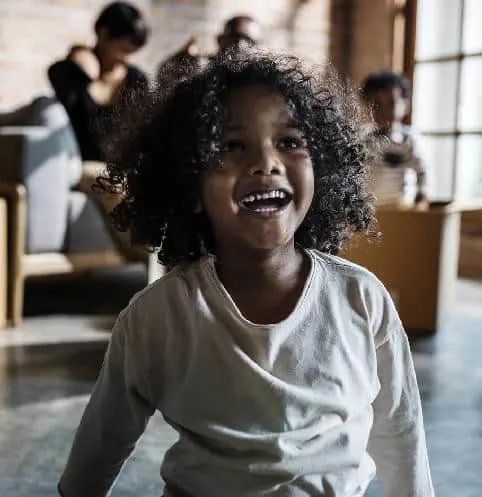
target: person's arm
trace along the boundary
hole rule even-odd
[[[377,350],[377,363],[380,391],[374,403],[374,420],[369,442],[368,450],[375,462],[383,497],[434,497],[428,460],[420,397],[408,340],[398,317],[391,319],[390,329],[387,330],[386,337]],[[392,313],[397,314],[392,305]]]
[[[110,489],[143,432],[154,409],[148,399],[147,389],[137,367],[136,347],[129,337],[121,315],[114,327],[101,371],[75,437],[67,463],[58,485],[59,494],[63,497],[105,497]]]
[[[107,74],[101,75],[101,70],[99,61],[96,56],[90,48],[81,46],[73,46],[66,59],[56,63],[49,68],[48,73],[49,79],[57,97],[68,111],[72,111],[85,94],[89,94],[92,99],[96,102],[102,99],[106,92],[109,92],[111,85],[123,83],[128,71],[126,64],[118,64]]]
[[[77,63],[70,59],[66,59],[56,63],[49,67],[48,72],[48,77],[57,98],[69,112],[73,110],[82,96],[86,93],[93,80]]]

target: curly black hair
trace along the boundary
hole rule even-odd
[[[315,177],[315,194],[309,211],[295,234],[295,244],[307,248],[315,248],[328,253],[337,253],[344,242],[358,232],[369,232],[374,216],[373,198],[366,185],[369,154],[360,133],[361,108],[356,100],[356,93],[338,79],[332,70],[308,71],[296,57],[263,54],[214,58],[205,70],[166,88],[157,87],[137,101],[127,105],[136,112],[118,122],[117,137],[109,142],[106,175],[98,180],[103,190],[122,192],[123,198],[112,214],[116,228],[131,231],[132,241],[158,250],[159,262],[168,266],[199,259],[205,250],[215,254],[213,233],[205,214],[195,212],[199,197],[201,175],[206,168],[220,167],[220,146],[227,109],[228,95],[234,88],[249,85],[265,85],[280,93],[291,107],[307,142]]]

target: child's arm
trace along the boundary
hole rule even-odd
[[[374,403],[374,420],[368,449],[375,461],[377,468],[377,473],[384,497],[434,497],[429,467],[419,392],[410,350],[406,335],[397,317],[392,329],[388,331],[385,341],[378,347],[377,354],[380,391]]]
[[[155,410],[147,400],[146,390],[136,367],[135,347],[130,341],[121,316],[114,327],[100,374],[79,426],[66,466],[58,486],[59,492],[63,497],[105,497],[126,460],[134,449],[137,441],[144,431],[149,418]]]

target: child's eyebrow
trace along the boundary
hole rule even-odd
[[[285,122],[281,122],[280,125],[285,128],[288,129],[292,129],[298,131],[302,130],[301,129],[300,123],[297,121],[293,119],[290,119]]]
[[[290,122],[282,123],[281,122],[282,126],[283,126],[287,128],[300,129],[300,126],[298,122],[294,121],[288,121]]]

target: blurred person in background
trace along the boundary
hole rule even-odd
[[[75,45],[70,48],[66,58],[55,63],[48,68],[48,76],[57,98],[64,106],[68,114],[77,139],[83,161],[82,175],[78,187],[96,201],[107,225],[112,226],[110,213],[121,199],[120,195],[103,193],[95,186],[105,167],[104,160],[110,134],[121,124],[119,120],[120,108],[128,103],[135,106],[135,97],[143,95],[148,88],[148,80],[143,71],[129,63],[129,57],[143,47],[149,38],[150,30],[142,14],[136,7],[125,2],[113,2],[104,7],[98,16],[94,26],[97,39],[94,47]],[[147,260],[148,254],[145,248],[131,245],[131,236],[129,232],[120,232],[112,229],[113,236],[122,254],[130,260]]]
[[[408,81],[403,75],[388,69],[384,69],[369,74],[365,79],[362,85],[362,94],[373,115],[374,123],[366,127],[367,139],[377,150],[382,152],[374,164],[370,173],[373,192],[378,206],[403,206],[425,208],[428,204],[428,198],[426,190],[426,171],[420,151],[419,140],[411,127],[402,122],[408,113],[410,105],[410,91]]]
[[[70,118],[84,160],[102,161],[102,146],[106,124],[112,116],[114,107],[122,95],[147,89],[147,77],[141,70],[128,62],[129,57],[145,45],[149,36],[149,28],[140,11],[135,7],[125,2],[113,2],[105,7],[100,13],[94,26],[97,39],[94,47],[76,45],[70,48],[66,58],[53,64],[48,70],[48,76],[57,98],[65,107]]]
[[[217,37],[218,49],[218,53],[223,53],[229,51],[234,51],[245,50],[259,46],[261,42],[262,34],[262,29],[259,23],[253,18],[247,15],[238,15],[227,20],[224,26],[222,33]]]
[[[260,24],[252,17],[248,15],[236,15],[225,22],[222,32],[217,37],[218,51],[212,55],[202,55],[199,49],[196,37],[192,36],[183,47],[166,60],[159,64],[157,80],[159,84],[167,84],[173,81],[172,76],[178,80],[190,75],[194,72],[201,70],[207,65],[210,59],[219,55],[224,55],[230,52],[248,51],[259,46],[262,38],[262,29]]]

